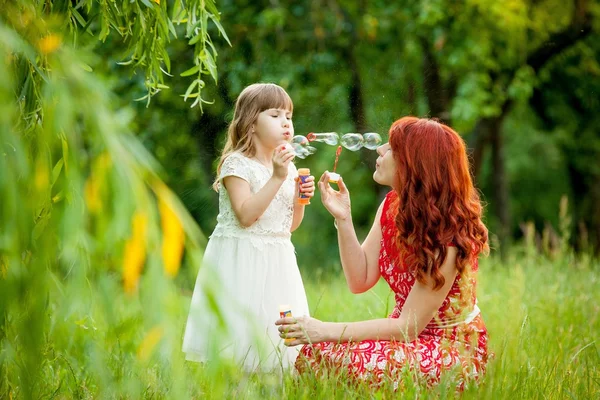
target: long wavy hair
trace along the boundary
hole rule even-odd
[[[397,168],[395,187],[398,193],[398,200],[395,218],[399,250],[408,265],[415,269],[416,277],[419,282],[425,283],[427,276],[431,276],[436,290],[445,285],[440,269],[447,255],[447,246],[451,244],[457,247],[456,267],[460,275],[468,265],[475,262],[479,253],[488,253],[488,231],[482,221],[482,206],[478,192],[475,188],[471,177],[465,143],[453,129],[435,120],[412,117],[405,117],[394,122],[389,131],[389,142]]]
[[[217,169],[216,179],[212,186],[215,191],[218,191],[220,170],[225,159],[233,152],[238,151],[250,158],[255,155],[255,150],[252,132],[252,126],[256,121],[260,113],[271,108],[284,109],[293,112],[293,103],[287,92],[281,87],[272,83],[257,83],[248,86],[241,92],[236,101],[234,112],[233,119],[228,128],[226,143],[222,152]]]

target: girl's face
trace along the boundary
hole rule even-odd
[[[377,152],[379,156],[376,162],[376,169],[373,175],[373,179],[378,183],[382,185],[389,186],[393,186],[395,180],[396,174],[396,163],[394,159],[392,150],[388,142],[377,148]]]
[[[259,115],[253,126],[255,140],[262,145],[269,149],[274,149],[278,146],[284,143],[290,142],[294,134],[294,129],[292,121],[292,115],[291,111],[284,109],[277,109],[273,108],[262,111]]]

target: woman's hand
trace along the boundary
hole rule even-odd
[[[293,341],[288,341],[284,342],[286,346],[293,346],[312,343],[318,343],[328,341],[327,336],[327,324],[312,317],[302,316],[300,317],[289,317],[278,319],[275,323],[278,327],[280,333],[280,337],[284,339],[293,339]]]
[[[351,210],[349,191],[348,191],[342,178],[340,176],[338,183],[339,191],[334,190],[329,183],[329,172],[327,170],[321,177],[318,183],[319,189],[321,192],[321,199],[323,204],[333,217],[340,220],[345,220],[350,216]]]
[[[282,180],[286,178],[288,173],[288,168],[289,164],[294,158],[295,154],[291,146],[282,145],[277,148],[274,153],[273,158],[273,176]]]

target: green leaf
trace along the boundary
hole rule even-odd
[[[199,82],[197,79],[191,83],[186,91],[185,95],[184,96],[184,101],[186,101],[188,97],[190,97],[191,92],[192,92],[195,87]]]
[[[190,45],[193,45],[197,43],[202,37],[202,34],[198,34],[194,36],[193,36],[191,40],[187,43]]]
[[[149,97],[149,94],[145,94],[147,95],[134,99],[134,101],[140,101],[146,99],[150,98]]]
[[[61,158],[56,164],[53,169],[52,173],[52,177],[51,186],[55,186],[54,185],[59,176],[63,166],[64,162],[65,161]]]
[[[93,72],[93,71],[92,67],[85,63],[81,61],[79,64],[81,67],[83,69],[88,72]]]
[[[148,0],[141,0],[141,2],[149,8],[152,8],[153,6],[153,4]]]
[[[195,74],[199,71],[200,67],[199,65],[195,65],[195,66],[181,73],[180,76],[185,77],[190,76]]]
[[[209,51],[205,51],[207,52],[204,52],[204,64],[207,68],[210,74],[213,78],[216,83],[217,81],[217,69],[216,64],[213,58],[211,53]]]
[[[70,11],[77,21],[82,27],[86,27],[88,24],[78,11],[74,8],[70,7]]]
[[[227,35],[218,18],[211,14],[209,16],[217,28],[220,33],[229,45],[232,46],[230,41]]]
[[[64,196],[64,194],[62,190],[61,191],[52,197],[52,203],[56,203],[62,200]]]
[[[44,204],[37,214],[38,216],[35,221],[35,225],[32,231],[32,236],[34,240],[38,239],[44,231],[50,219],[52,213],[51,212],[52,209],[51,200],[49,201],[44,201]]]
[[[176,39],[177,37],[177,35],[176,30],[171,20],[172,19],[167,19],[168,28],[169,30]]]
[[[182,23],[186,15],[186,11],[182,6],[182,5],[181,1],[176,0],[174,3],[173,7],[172,16],[172,20],[179,24]]]
[[[208,11],[216,16],[217,16],[220,14],[217,8],[216,7],[215,2],[211,0],[205,0],[204,5],[205,3],[206,8]]]
[[[163,46],[160,51],[163,57],[163,60],[167,68],[167,72],[168,70],[170,73],[171,68],[171,64],[169,56],[167,51]]]
[[[95,34],[89,29],[89,28],[93,21],[98,17],[99,13],[97,13],[90,17],[86,24],[83,28],[83,31],[86,32],[92,36]]]
[[[68,161],[69,147],[66,139],[63,134],[63,137],[61,138],[62,146],[62,160],[64,161],[65,173],[69,172],[68,171]]]

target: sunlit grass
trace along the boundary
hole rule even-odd
[[[139,398],[306,398],[389,398],[394,394],[389,387],[374,393],[367,387],[351,385],[343,380],[316,380],[309,376],[298,379],[288,374],[245,374],[233,365],[221,363],[205,366],[185,361],[180,349],[183,329],[190,301],[189,294],[164,277],[159,267],[145,272],[138,297],[124,294],[120,276],[107,275],[92,282],[82,279],[72,279],[66,285],[53,278],[45,317],[49,320],[44,338],[42,369],[34,393],[41,398],[89,398],[106,397]],[[478,294],[479,304],[490,333],[490,348],[495,354],[483,384],[469,389],[463,394],[464,398],[507,398],[584,399],[600,397],[600,343],[597,338],[600,331],[599,262],[576,262],[566,256],[553,261],[517,252],[504,264],[494,258],[483,260],[480,268]],[[381,281],[371,292],[353,296],[346,288],[343,276],[305,276],[305,283],[313,316],[325,320],[341,321],[384,317],[392,308],[393,298],[386,284]],[[20,378],[22,358],[31,356],[25,349],[14,348],[15,336],[28,334],[15,329],[22,324],[9,324],[2,340],[0,398],[19,398],[23,391]],[[425,393],[421,388],[409,385],[410,396],[442,398],[454,397],[455,393],[441,387]]]

